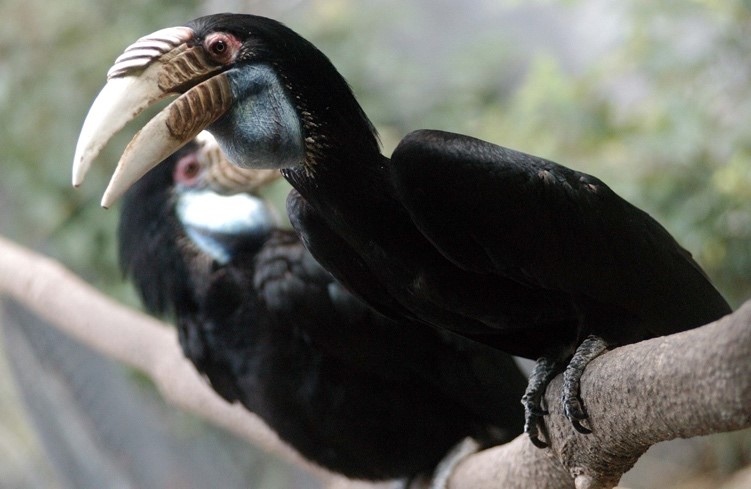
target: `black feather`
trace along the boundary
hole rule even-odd
[[[526,382],[510,356],[464,339],[406,322],[396,322],[378,314],[345,290],[310,255],[293,232],[276,230],[263,237],[263,245],[255,251],[236,254],[225,266],[211,261],[187,239],[174,210],[176,192],[170,176],[176,160],[174,156],[147,175],[126,195],[120,227],[121,258],[124,268],[133,279],[148,308],[155,312],[174,309],[184,352],[224,398],[239,401],[262,418],[305,457],[332,470],[357,478],[380,479],[412,476],[432,469],[449,448],[466,436],[474,436],[487,446],[508,440],[522,431],[522,411],[518,401]]]

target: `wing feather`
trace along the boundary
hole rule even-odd
[[[480,273],[493,273],[529,286],[569,293],[576,297],[622,309],[647,319],[673,316],[669,322],[693,319],[700,322],[718,317],[718,311],[730,311],[728,306],[691,257],[656,220],[623,199],[597,178],[546,160],[465,136],[437,131],[418,131],[407,135],[393,153],[390,171],[396,195],[421,233],[448,259],[459,267]],[[697,314],[696,300],[707,302],[706,314]],[[654,324],[656,332],[668,332],[669,326]]]

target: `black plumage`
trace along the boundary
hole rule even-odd
[[[133,139],[120,164],[134,170],[148,138],[160,136],[166,149],[181,144],[185,133],[203,128],[211,131],[236,165],[251,168],[280,168],[294,189],[288,201],[288,213],[297,233],[313,256],[354,294],[388,317],[451,331],[499,349],[539,361],[525,398],[527,430],[539,445],[536,430],[545,384],[573,355],[577,358],[566,371],[563,396],[565,410],[578,429],[586,414],[577,397],[581,367],[607,346],[616,346],[700,326],[728,313],[731,309],[694,260],[658,222],[614,193],[601,180],[546,160],[457,134],[422,129],[405,136],[389,159],[381,154],[376,133],[343,77],[316,47],[277,21],[250,15],[221,14],[203,17],[168,32],[177,39],[172,53],[185,48],[197,67],[177,80],[172,88],[156,87],[156,92],[184,94]],[[144,66],[165,74],[173,73],[178,59],[151,52],[147,42],[138,41],[113,66],[110,82],[138,78]],[[137,170],[128,176],[115,175],[104,201],[115,198],[117,190],[139,176]],[[98,140],[82,130],[81,153]],[[206,92],[213,94],[212,103],[198,103]],[[183,122],[173,123],[171,113],[179,113]],[[77,158],[76,176],[86,166]],[[134,69],[133,52],[143,56]],[[152,35],[158,40],[166,36],[162,30]],[[160,160],[152,155],[148,167]]]
[[[373,311],[343,289],[307,252],[294,233],[269,225],[270,214],[262,206],[251,211],[264,214],[252,220],[255,230],[237,228],[234,236],[187,224],[181,211],[187,195],[201,191],[200,178],[184,177],[198,147],[192,142],[139,181],[125,196],[119,230],[121,265],[135,283],[147,308],[154,313],[174,312],[183,351],[225,399],[239,401],[262,418],[305,457],[332,470],[353,477],[375,479],[406,477],[430,470],[452,446],[466,436],[474,436],[484,445],[500,443],[521,432],[522,412],[518,400],[527,382],[509,356],[489,348],[413,325],[391,321]]]
[[[305,160],[282,171],[295,189],[288,202],[290,220],[312,254],[345,285],[386,315],[408,318],[445,328],[519,356],[551,358],[554,364],[566,360],[589,335],[596,335],[612,347],[700,326],[731,311],[694,259],[654,219],[624,200],[596,178],[548,161],[465,136],[437,131],[417,131],[405,137],[389,159],[381,155],[373,128],[343,79],[318,49],[276,22],[255,16],[210,16],[189,24],[199,40],[212,30],[232,33],[250,52],[235,62],[234,69],[270,62],[283,81],[302,124],[306,144]],[[210,128],[222,145],[240,130],[240,115],[231,110]],[[250,150],[246,153],[232,154],[238,164],[257,165]],[[568,414],[576,419],[587,416],[578,405]]]

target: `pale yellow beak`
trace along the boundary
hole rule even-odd
[[[232,106],[233,98],[228,79],[220,72],[222,67],[208,58],[199,46],[191,47],[188,42],[194,37],[192,30],[185,27],[174,27],[161,30],[140,39],[126,49],[108,72],[108,81],[93,103],[85,120],[78,141],[73,163],[72,181],[75,187],[81,184],[93,161],[112,137],[146,108],[169,96],[182,94],[146,124],[134,137],[125,149],[101,202],[103,207],[108,207],[149,170],[196,136],[204,128],[216,120]]]

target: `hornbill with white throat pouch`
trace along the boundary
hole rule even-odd
[[[376,132],[343,77],[316,47],[275,20],[249,15],[213,14],[145,37],[128,48],[110,70],[107,82],[84,122],[75,156],[73,181],[78,185],[101,147],[143,108],[168,95],[180,96],[142,128],[126,149],[102,201],[107,207],[146,171],[205,128],[214,135],[232,163],[244,168],[279,168],[294,188],[288,199],[288,214],[295,229],[310,253],[350,291],[383,314],[397,320],[453,332],[511,354],[538,360],[524,397],[526,431],[537,446],[546,445],[538,433],[545,412],[540,404],[547,382],[564,369],[563,406],[574,427],[586,434],[586,411],[579,397],[579,379],[587,363],[605,349],[700,326],[731,312],[729,306],[691,256],[656,220],[621,198],[597,178],[540,158],[461,135],[422,129],[406,135],[389,158],[381,154]]]
[[[258,415],[287,442],[309,460],[350,477],[369,479],[409,478],[430,472],[452,448],[469,436],[482,448],[502,443],[521,433],[523,412],[518,400],[527,381],[509,355],[454,335],[391,320],[375,312],[340,286],[310,255],[292,231],[279,228],[273,210],[254,193],[280,173],[251,170],[237,171],[225,162],[212,137],[204,132],[148,173],[125,194],[119,229],[119,252],[122,269],[130,276],[150,313],[174,316],[183,352],[226,400],[239,402]],[[239,182],[252,191],[229,196],[216,194],[206,183],[224,180]]]

